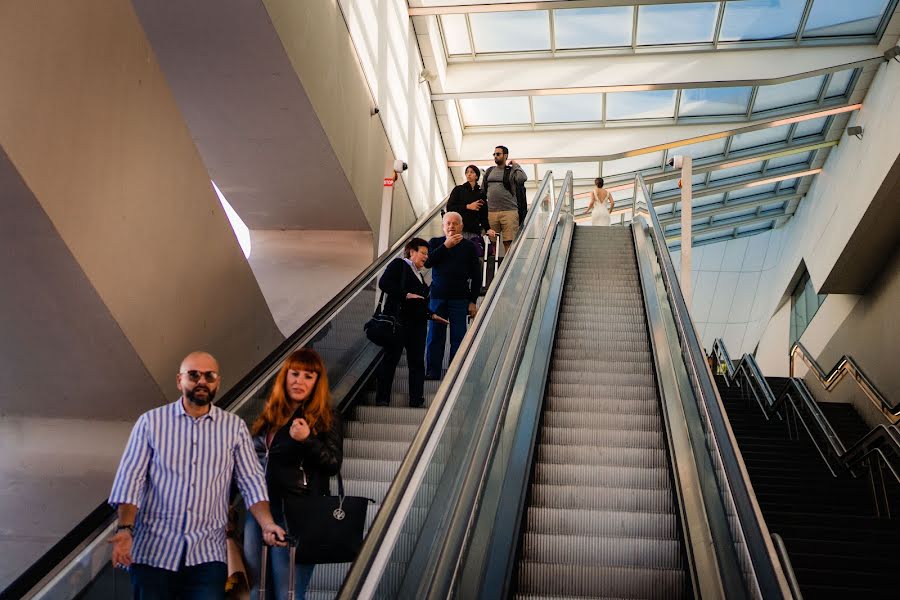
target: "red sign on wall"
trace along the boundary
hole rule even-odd
[[[394,179],[392,178],[384,178],[384,187],[392,187],[394,183]]]

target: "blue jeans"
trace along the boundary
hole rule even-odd
[[[467,321],[469,301],[465,299],[444,300],[440,299],[430,299],[429,308],[433,313],[450,320],[450,347],[449,362],[452,362],[467,329]],[[426,342],[426,373],[429,377],[436,378],[440,377],[442,372],[447,326],[432,320],[428,323],[428,330]]]
[[[248,512],[244,527],[244,556],[251,588],[250,600],[257,600],[259,593],[261,554],[263,544],[261,530],[253,516]],[[266,600],[284,600],[288,597],[289,585],[288,581],[290,564],[289,549],[284,547],[274,547],[269,549],[267,589]],[[295,564],[295,600],[303,600],[315,568],[315,564]],[[280,526],[284,527],[283,517],[273,503],[272,508],[273,516]]]
[[[133,594],[133,600],[223,600],[225,596],[225,584],[227,577],[227,565],[222,562],[209,562],[191,566],[181,566],[177,572],[142,564],[131,564],[130,571]]]

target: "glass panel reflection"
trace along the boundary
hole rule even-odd
[[[753,87],[708,88],[683,89],[679,112],[679,116],[718,116],[743,114],[747,112],[748,104]]]
[[[637,40],[637,45],[653,45],[712,42],[719,5],[719,2],[701,3],[653,5],[639,6]]]
[[[532,98],[534,110],[535,122],[546,123],[552,123],[590,121],[602,121],[602,94],[573,94],[571,95],[535,96]]]
[[[775,158],[769,160],[767,164],[767,171],[771,171],[788,166],[808,163],[812,156],[812,152],[803,152]]]
[[[761,172],[762,168],[762,162],[757,162],[711,172],[710,177],[710,181],[719,181],[751,174],[757,174]]]
[[[760,86],[754,107],[754,113],[777,108],[784,108],[817,100],[823,84],[825,76],[821,75],[780,84],[765,86]]]
[[[785,125],[777,127],[765,129],[736,135],[733,139],[731,150],[735,151],[786,142],[789,134],[789,125]]]
[[[441,15],[441,24],[448,53],[452,55],[471,54],[471,48],[465,16],[461,14],[453,15]]]
[[[530,109],[527,97],[510,97],[506,98],[488,98],[460,99],[464,122],[466,126],[522,124],[531,123]]]
[[[603,47],[630,46],[634,7],[618,7],[556,10],[554,14],[555,23],[556,45],[557,49],[567,49]]]
[[[667,152],[667,159],[677,155],[690,156],[696,160],[711,157],[717,157],[724,154],[727,138],[722,138],[718,139],[670,149]]]
[[[606,95],[607,109],[607,120],[617,120],[651,118],[673,118],[674,114],[676,91],[671,90],[657,91],[625,92],[610,93]]]
[[[796,33],[807,0],[751,0],[735,1],[731,0],[726,5],[719,39],[723,41],[754,40],[763,40],[793,37]]]
[[[520,12],[474,13],[469,15],[476,52],[501,52],[543,50],[550,50],[549,11],[522,11]]]
[[[812,7],[803,35],[805,37],[819,37],[853,35],[870,35],[875,34],[889,0],[815,0]]]
[[[828,121],[828,117],[822,117],[820,118],[799,122],[796,126],[793,138],[795,139],[812,136],[817,136],[822,134]]]
[[[732,191],[728,193],[729,200],[733,200],[772,193],[776,190],[777,183],[766,184]]]
[[[853,69],[846,70],[833,73],[825,94],[825,98],[832,98],[846,95],[849,91],[849,87],[854,73]]]

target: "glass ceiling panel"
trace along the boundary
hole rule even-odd
[[[555,22],[556,48],[561,49],[630,46],[634,6],[621,7],[555,10],[554,16]]]
[[[746,114],[753,87],[746,87],[714,88],[696,88],[683,90],[679,111],[679,116],[714,116],[737,115]]]
[[[781,181],[779,186],[779,190],[783,191],[790,190],[794,189],[797,185],[799,181],[799,178],[795,178],[793,179],[785,180]]]
[[[667,152],[667,159],[677,155],[690,156],[696,160],[711,157],[716,157],[724,154],[727,138],[721,138],[715,140],[707,141],[670,149]]]
[[[755,215],[757,209],[753,208],[724,213],[721,213],[713,217],[713,223],[718,223],[722,221],[727,221],[733,219],[745,217]]]
[[[846,35],[868,35],[875,34],[882,16],[890,0],[815,0],[812,7],[803,35],[807,37],[841,36]]]
[[[733,200],[772,193],[775,191],[777,183],[771,183],[732,191],[728,193],[729,200]]]
[[[812,136],[822,135],[829,117],[822,117],[820,118],[814,119],[797,123],[794,134],[794,139]]]
[[[784,210],[786,203],[782,201],[783,202],[779,202],[763,205],[760,210],[763,212],[779,210]]]
[[[855,70],[853,69],[846,70],[833,73],[831,80],[827,88],[825,96],[827,98],[832,98],[846,95]]]
[[[726,5],[719,40],[726,41],[753,40],[765,40],[794,37],[799,26],[806,0],[751,0],[735,1],[731,0]]]
[[[780,84],[765,86],[760,86],[754,107],[754,113],[777,108],[784,108],[817,100],[825,77],[821,75]]]
[[[797,165],[803,163],[808,163],[812,156],[812,152],[807,152],[803,153],[798,153],[771,159],[768,162],[767,167],[767,171],[771,171],[780,168],[792,165]]]
[[[731,237],[731,234],[728,232],[723,232],[718,232],[701,235],[695,235],[693,238],[693,244],[721,239],[726,239]]]
[[[530,124],[531,120],[528,97],[508,97],[506,98],[488,98],[464,99],[460,100],[464,123],[467,126],[523,124]]]
[[[767,230],[774,226],[774,221],[770,221],[765,223],[739,227],[736,229],[737,233],[748,233]]]
[[[641,170],[648,169],[661,166],[662,160],[662,152],[653,153],[604,162],[602,166],[602,174],[604,177]]]
[[[514,11],[512,12],[484,13],[473,13],[469,15],[476,52],[500,52],[546,50],[550,50],[549,11]]]
[[[569,95],[533,96],[533,104],[536,123],[553,123],[587,121],[600,121],[602,117],[602,94],[577,94]]]
[[[653,45],[712,42],[713,38],[719,6],[718,2],[702,3],[639,6],[638,14],[637,45]]]
[[[710,175],[710,182],[716,181],[720,181],[731,178],[738,177],[750,174],[757,174],[761,173],[762,167],[762,162],[757,162],[755,163],[747,164],[711,172]]]
[[[454,55],[471,54],[471,47],[466,22],[465,15],[461,14],[455,14],[453,15],[441,15],[441,24],[445,39],[448,53]]]
[[[670,118],[674,117],[676,90],[663,90],[661,91],[619,92],[607,94],[607,120],[643,119],[648,118]]]
[[[715,194],[708,196],[702,196],[695,199],[692,203],[692,208],[699,208],[723,202],[725,194]]]
[[[736,135],[733,139],[731,150],[735,151],[758,147],[773,144],[786,142],[789,134],[789,125],[785,125],[778,127],[760,130]]]
[[[580,162],[578,163],[553,163],[537,165],[538,169],[538,174],[536,181],[541,181],[548,170],[552,170],[556,181],[561,182],[565,177],[567,171],[572,170],[574,179],[593,179],[599,176],[599,162]]]

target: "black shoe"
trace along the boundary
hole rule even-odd
[[[422,408],[424,405],[424,399],[421,399],[416,401],[410,400],[409,405],[412,408]]]
[[[376,406],[380,406],[385,407],[389,406],[389,402],[380,402],[380,401],[375,403]]]
[[[431,373],[426,373],[425,376],[425,380],[428,381],[437,381],[441,380],[441,375],[429,374]]]

